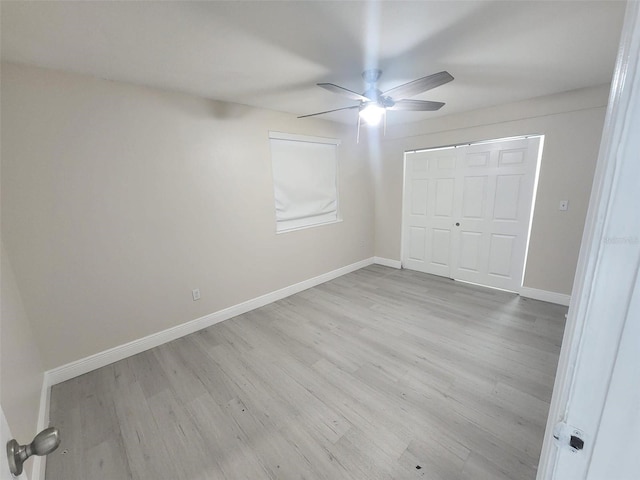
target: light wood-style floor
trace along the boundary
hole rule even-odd
[[[47,480],[195,479],[428,479],[432,480],[481,479],[534,480],[564,326],[564,307],[410,271],[371,266],[312,289],[53,387],[50,422],[61,429],[62,445],[47,459]]]

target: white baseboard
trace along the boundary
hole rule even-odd
[[[571,295],[562,294],[555,292],[537,289],[523,286],[520,290],[520,296],[548,302],[565,306],[569,306],[571,298]]]
[[[373,262],[373,263],[381,265],[398,269],[402,269],[401,261],[399,260],[395,260],[382,257],[374,257]]]
[[[45,378],[49,387],[134,355],[208,327],[220,322],[245,313],[349,273],[374,263],[374,258],[369,258],[281,289],[187,322],[182,324],[122,345],[104,351],[45,372]]]

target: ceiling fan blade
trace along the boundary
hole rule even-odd
[[[393,106],[386,108],[389,110],[416,111],[435,111],[439,109],[446,104],[442,102],[425,101],[419,100],[413,100],[405,99],[403,100],[398,100]]]
[[[383,93],[384,96],[388,96],[392,98],[396,98],[400,99],[409,98],[452,81],[455,78],[446,71],[443,71],[438,73],[421,78],[393,88]]]
[[[332,110],[315,113],[301,116],[297,117],[298,118],[302,118],[320,115],[334,112],[344,110],[360,108],[360,107],[361,106],[358,105],[354,106],[344,107]]]
[[[329,91],[343,96],[353,100],[362,101],[369,101],[370,99],[358,93],[339,86],[331,83],[318,83],[317,85]]]

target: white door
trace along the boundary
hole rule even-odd
[[[640,165],[638,161],[640,121],[640,2],[628,2],[621,42],[595,176],[571,300],[537,478],[543,480],[637,480],[640,476],[640,363],[637,356],[640,351],[640,216],[638,210],[640,195]],[[562,436],[557,443],[551,435],[557,423],[569,432],[577,430],[582,432],[583,447],[575,451]]]
[[[0,480],[28,480],[25,472],[18,477],[14,477],[10,472],[6,454],[6,444],[13,438],[3,410],[0,404],[0,444],[2,448],[0,450]]]
[[[517,292],[521,286],[528,236],[540,140],[536,137],[463,146],[454,148],[410,153],[406,154],[403,229],[403,265],[407,268]]]
[[[403,267],[437,275],[450,276],[451,266],[451,253],[454,219],[454,203],[456,176],[456,148],[407,154],[405,169],[405,214],[403,225],[405,246],[403,250]]]

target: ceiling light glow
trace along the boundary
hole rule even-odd
[[[360,110],[359,114],[362,120],[367,124],[371,126],[375,126],[379,124],[385,112],[385,108],[375,103],[368,103]]]

